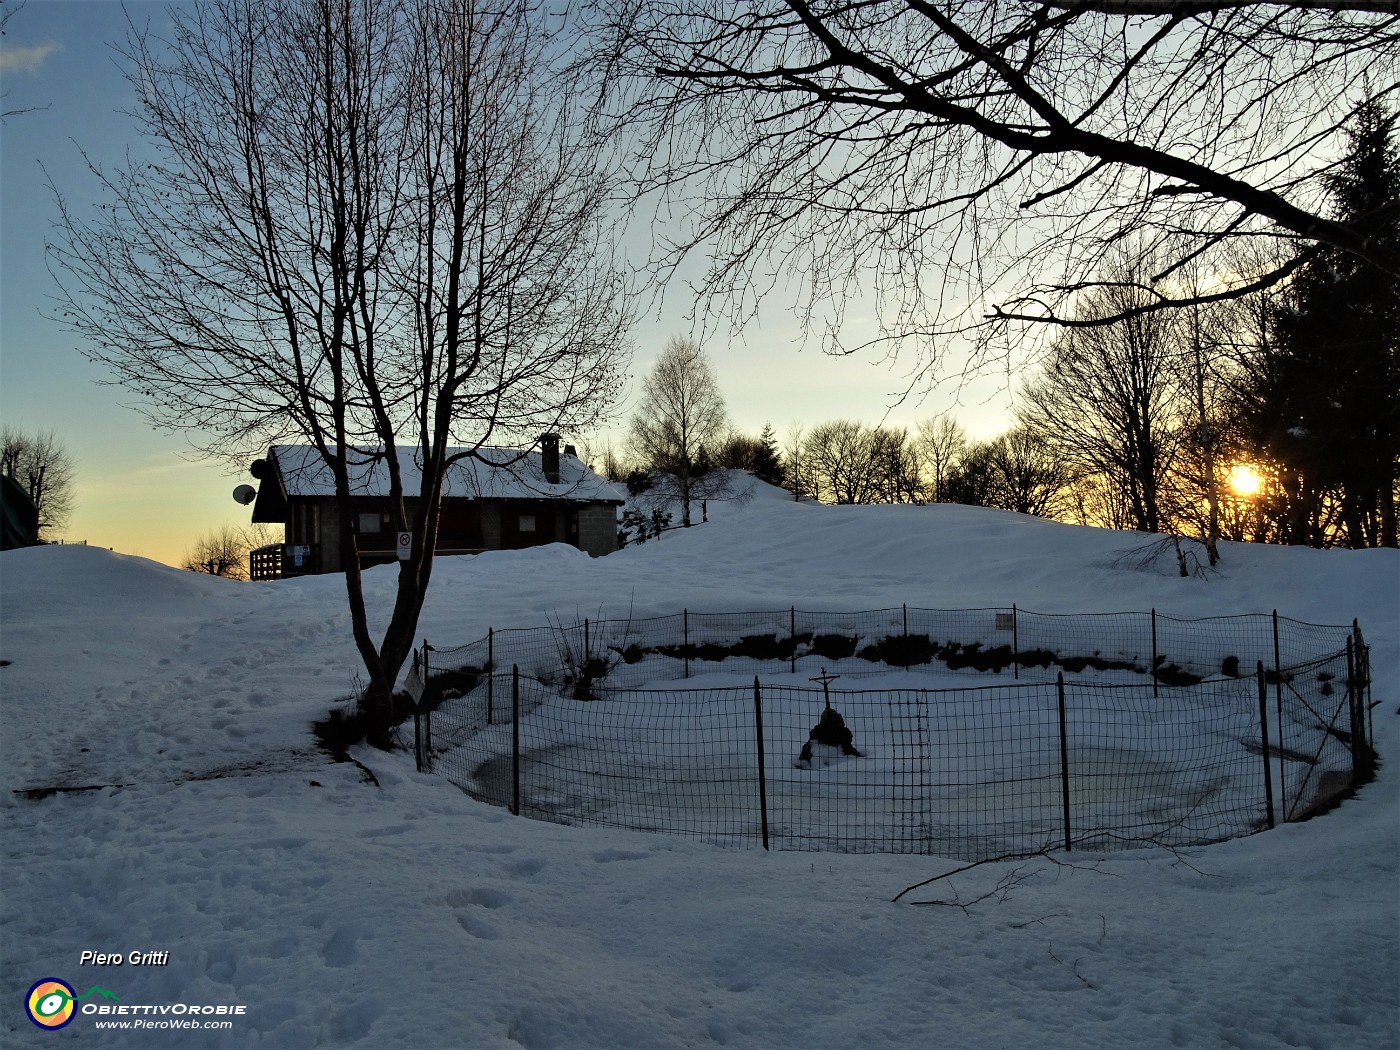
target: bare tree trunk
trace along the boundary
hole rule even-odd
[[[1210,565],[1215,567],[1219,560],[1218,544],[1220,532],[1219,498],[1215,456],[1216,446],[1216,436],[1206,408],[1205,385],[1205,363],[1202,349],[1199,307],[1192,307],[1192,339],[1197,418],[1204,468],[1208,517],[1205,544]]]

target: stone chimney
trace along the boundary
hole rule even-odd
[[[540,436],[541,458],[541,464],[546,480],[552,484],[560,484],[560,435],[555,433],[545,433]]]

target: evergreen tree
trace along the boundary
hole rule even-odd
[[[747,471],[766,483],[781,487],[785,473],[776,437],[770,425],[765,425],[761,435],[757,437],[737,432],[731,433],[720,446],[715,458],[718,466],[725,469]]]
[[[759,480],[774,486],[783,487],[786,473],[782,460],[776,436],[771,424],[765,424],[759,438],[759,445],[755,452],[752,472]]]
[[[1353,547],[1397,545],[1395,492],[1400,446],[1400,292],[1392,276],[1344,252],[1325,247],[1306,263],[1270,311],[1268,337],[1249,378],[1242,414],[1250,436],[1278,466],[1287,542],[1322,546],[1341,541]],[[1392,248],[1400,244],[1400,159],[1394,139],[1395,117],[1375,104],[1359,109],[1351,135],[1352,151],[1328,183],[1339,220]]]

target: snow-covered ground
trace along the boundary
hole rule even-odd
[[[905,888],[964,865],[953,858],[725,850],[686,838],[531,822],[472,799],[441,778],[414,773],[411,755],[355,749],[360,765],[333,762],[317,748],[310,726],[355,687],[356,666],[339,577],[238,585],[87,547],[37,548],[0,555],[0,701],[3,705],[3,896],[0,983],[10,997],[0,1034],[3,1046],[332,1047],[1393,1047],[1400,1043],[1400,734],[1400,554],[1226,545],[1219,572],[1182,580],[1171,563],[1131,568],[1143,538],[958,506],[838,508],[794,504],[765,489],[743,508],[711,508],[711,523],[596,560],[562,546],[440,561],[420,633],[441,645],[472,641],[494,628],[711,610],[1020,607],[1049,613],[1148,610],[1184,617],[1272,611],[1315,624],[1360,622],[1372,649],[1380,778],[1325,817],[1208,847],[1065,854],[983,865],[893,899]],[[77,997],[68,1027],[44,1032],[27,1017],[28,989],[48,977],[67,982]],[[372,598],[387,609],[393,568],[369,573]]]

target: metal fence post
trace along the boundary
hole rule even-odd
[[[797,650],[795,610],[795,605],[790,608],[790,631],[792,647],[790,662],[790,672],[796,674],[796,656]]]
[[[1018,611],[1016,603],[1013,602],[1012,611],[1013,655],[1013,676],[1014,680],[1019,680],[1019,647],[1018,624]]]
[[[769,835],[766,787],[765,755],[762,716],[761,689],[759,677],[755,674],[754,683],[754,719],[757,754],[757,768],[758,774],[762,843],[764,849],[769,850]]]
[[[1358,701],[1364,740],[1369,753],[1373,746],[1371,742],[1374,738],[1373,714],[1374,706],[1372,701],[1369,650],[1359,626],[1359,620],[1354,618],[1352,627],[1355,644],[1356,676]],[[1367,763],[1372,760],[1368,756]]]
[[[908,622],[908,607],[907,602],[902,604],[903,618],[903,637],[906,647],[905,651],[908,652],[909,625]],[[912,671],[912,664],[908,662],[906,656],[906,661],[904,668],[907,673]]]
[[[1359,711],[1360,706],[1356,682],[1356,662],[1353,637],[1349,635],[1346,641],[1346,660],[1347,670],[1346,693],[1350,726],[1352,762],[1352,774],[1351,783],[1354,788],[1362,783],[1360,761],[1361,750],[1364,745],[1364,728]]]
[[[1279,750],[1280,801],[1284,814],[1288,813],[1286,790],[1285,762],[1283,750],[1286,745],[1283,736],[1285,721],[1283,717],[1283,681],[1278,612],[1275,608],[1271,614],[1275,663],[1274,667],[1275,703]]]
[[[488,628],[488,647],[486,672],[487,676],[487,691],[486,695],[487,711],[487,726],[493,725],[494,679],[495,675],[494,660],[494,628]]]
[[[1058,672],[1057,677],[1062,793],[1062,806],[1065,835],[1065,848],[1067,852],[1072,850],[1070,789],[1067,732],[1067,708],[1063,672]]]
[[[413,704],[414,738],[415,766],[416,772],[425,772],[424,763],[424,751],[422,733],[422,711],[421,707],[422,691],[416,698],[409,694]],[[421,681],[426,682],[426,640],[425,650],[421,658],[423,662],[420,666],[422,673]],[[419,663],[420,658],[415,652],[415,663]]]
[[[1151,665],[1151,670],[1153,682],[1153,694],[1156,699],[1159,695],[1158,670],[1157,618],[1154,606],[1151,610],[1151,646],[1152,650]]]
[[[690,661],[690,650],[688,620],[688,609],[683,609],[683,642],[684,678],[689,679]]]
[[[1274,796],[1272,778],[1272,770],[1269,760],[1270,744],[1267,717],[1267,684],[1262,661],[1257,661],[1257,674],[1259,709],[1267,821],[1268,828],[1273,829],[1276,825]]]
[[[423,758],[424,771],[432,772],[432,706],[424,707],[425,752]],[[424,686],[424,695],[427,696],[427,684],[430,677],[429,658],[428,654],[433,649],[425,638],[423,644],[422,674]]]
[[[511,813],[518,816],[520,812],[520,748],[519,717],[519,665],[513,665],[512,672],[512,803]]]

